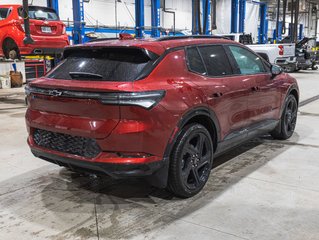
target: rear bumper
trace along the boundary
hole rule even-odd
[[[68,156],[63,156],[44,151],[34,147],[31,147],[31,150],[34,156],[58,165],[63,166],[76,171],[80,171],[101,174],[105,174],[115,178],[140,177],[144,177],[149,176],[156,172],[164,166],[164,160],[153,162],[137,164],[107,163],[103,162],[79,160]]]
[[[63,49],[65,48],[43,48],[39,47],[41,48],[34,48],[30,53],[30,55],[58,55],[63,53]]]
[[[68,46],[69,44],[69,40],[68,42],[67,36],[51,37],[38,37],[32,36],[34,43],[25,45],[22,43],[20,47],[19,45],[20,54],[23,55],[54,55],[61,54],[63,51],[64,47]]]
[[[296,65],[297,61],[296,57],[289,57],[285,58],[279,58],[275,59],[275,64],[280,65]]]

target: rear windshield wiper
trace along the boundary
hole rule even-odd
[[[70,75],[72,79],[83,79],[87,80],[98,79],[100,80],[103,79],[103,76],[99,74],[97,74],[86,72],[69,72],[69,76]]]

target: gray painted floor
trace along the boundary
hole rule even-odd
[[[200,194],[190,199],[184,200],[175,198],[163,190],[155,189],[141,180],[120,180],[90,178],[70,173],[64,169],[35,158],[31,154],[26,144],[26,132],[24,118],[23,94],[21,90],[0,90],[0,240],[25,239],[49,239],[53,240],[74,239],[204,239],[231,240],[243,239],[274,240],[319,240],[319,99],[300,108],[296,132],[289,141],[275,141],[267,136],[250,141],[237,149],[215,160],[215,166],[206,187]],[[319,95],[319,72],[308,71],[294,74],[300,85],[302,100]]]

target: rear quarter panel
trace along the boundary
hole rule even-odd
[[[121,121],[118,126],[103,144],[114,151],[119,151],[123,150],[123,145],[127,151],[138,152],[146,152],[163,158],[167,146],[172,140],[175,131],[184,114],[194,107],[204,105],[203,100],[199,97],[203,95],[195,89],[193,83],[187,77],[188,72],[186,67],[184,50],[179,50],[170,53],[164,58],[146,79],[135,81],[133,87],[134,91],[165,90],[166,94],[159,104],[150,110],[132,106],[120,106],[121,117]]]

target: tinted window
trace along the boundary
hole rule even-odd
[[[217,76],[228,75],[232,74],[232,69],[229,62],[223,47],[221,46],[203,46],[198,48],[201,54],[206,65],[207,70],[209,76]]]
[[[9,9],[10,8],[0,8],[0,20],[3,20],[7,18],[8,17]]]
[[[241,74],[254,74],[258,73],[265,72],[265,70],[262,61],[260,57],[245,49],[241,47],[235,46],[229,46],[230,49],[238,65]]]
[[[33,6],[29,6],[29,15],[30,19],[36,19],[41,20],[54,21],[59,20],[59,18],[55,11],[53,9],[42,7]],[[19,11],[19,15],[22,17],[24,17],[23,8],[20,8]]]
[[[194,72],[196,72],[202,74],[206,74],[206,72],[205,67],[203,63],[200,55],[196,47],[192,47],[187,49],[187,57],[189,69]]]
[[[131,48],[132,49],[124,48],[106,48],[102,49],[75,49],[64,52],[67,58],[51,72],[49,73],[47,77],[57,79],[62,79],[69,80],[73,79],[82,80],[117,81],[131,81],[137,78],[137,77],[147,65],[151,65],[153,63],[147,55],[142,50]]]

